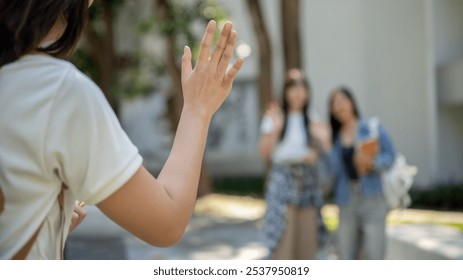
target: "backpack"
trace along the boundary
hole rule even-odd
[[[386,170],[382,172],[381,176],[383,193],[386,201],[390,209],[403,209],[409,207],[411,204],[411,198],[409,194],[409,191],[413,183],[414,177],[418,171],[417,167],[407,164],[405,156],[398,152],[395,156],[392,166]],[[369,126],[371,133],[377,137],[379,136],[379,120],[375,118],[369,119]]]

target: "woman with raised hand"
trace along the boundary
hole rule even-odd
[[[261,127],[260,153],[263,160],[271,162],[271,166],[267,181],[266,194],[267,209],[264,218],[264,235],[272,259],[312,259],[316,258],[318,229],[317,216],[317,210],[324,203],[318,165],[321,159],[328,159],[327,148],[322,143],[314,129],[311,123],[308,111],[311,97],[310,86],[300,70],[294,69],[288,71],[284,86],[282,107],[276,103],[272,103],[265,113]]]
[[[144,241],[155,246],[169,246],[179,241],[192,215],[209,124],[213,115],[228,95],[243,61],[239,59],[229,68],[237,36],[230,23],[225,24],[211,57],[210,50],[216,26],[214,21],[209,22],[201,44],[198,61],[193,69],[191,49],[185,47],[182,63],[183,108],[170,156],[156,179],[143,167],[142,158],[123,130],[101,91],[93,82],[63,58],[68,57],[76,45],[86,23],[91,0],[30,0],[20,1],[0,0],[0,132],[0,222],[0,259],[62,259],[63,247],[70,230],[82,220],[74,217],[83,213],[76,200],[95,205],[106,215],[118,224]]]

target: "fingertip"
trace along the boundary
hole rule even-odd
[[[207,29],[210,30],[215,30],[216,26],[217,26],[217,22],[214,20],[210,20],[207,26]]]
[[[184,49],[184,51],[183,58],[187,58],[189,57],[191,53],[191,48],[190,50],[189,46],[185,46]]]
[[[192,56],[191,49],[188,47],[190,46],[185,46],[184,49],[184,54],[182,58],[181,76],[182,80],[182,81],[191,73],[192,69]]]

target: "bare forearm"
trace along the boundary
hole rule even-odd
[[[184,108],[181,116],[171,152],[158,178],[158,182],[167,192],[173,203],[176,218],[187,223],[192,213],[196,197],[200,173],[205,147],[209,124],[210,124],[210,117],[201,115],[190,110]]]
[[[208,25],[202,41],[197,63],[193,69],[191,49],[185,47],[182,63],[182,83],[184,106],[171,152],[158,178],[154,178],[143,166],[119,189],[97,205],[110,218],[143,240],[155,246],[166,246],[171,245],[179,241],[191,216],[195,201],[206,142],[207,134],[211,118],[229,94],[234,80],[243,63],[243,59],[237,59],[230,69],[230,60],[233,55],[236,38],[236,32],[232,30],[232,23],[226,23],[223,28],[220,37],[211,57],[210,50],[215,32],[216,23],[212,20]]]
[[[274,149],[278,141],[278,136],[274,133],[273,133],[262,136],[260,146],[260,153],[263,160],[269,160]]]

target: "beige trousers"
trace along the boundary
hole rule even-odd
[[[275,251],[271,258],[274,260],[300,260],[315,259],[317,248],[317,240],[318,232],[316,207],[311,207],[303,208],[292,205],[288,205],[286,216],[287,227],[277,246]]]

